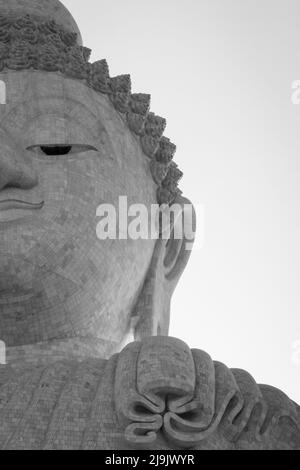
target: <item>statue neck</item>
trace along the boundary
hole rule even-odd
[[[74,359],[81,360],[91,358],[106,359],[119,350],[119,345],[110,341],[94,338],[85,338],[78,337],[74,338],[53,340],[32,344],[13,347],[8,347],[6,350],[6,364],[15,366],[34,365],[46,365],[57,361]]]

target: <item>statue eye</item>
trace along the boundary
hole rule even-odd
[[[65,145],[63,146],[40,146],[41,151],[45,154],[51,156],[53,156],[66,155],[70,153],[72,149],[72,146],[69,146]]]
[[[88,145],[82,145],[76,144],[72,145],[62,144],[45,144],[43,145],[34,145],[27,148],[28,151],[34,152],[40,155],[55,156],[64,156],[83,152],[92,151],[98,151],[94,146]]]

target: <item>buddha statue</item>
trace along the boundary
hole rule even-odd
[[[255,449],[300,449],[300,407],[280,391],[270,386],[258,385],[246,371],[228,368],[201,350],[192,350],[182,341],[168,336],[171,297],[191,254],[185,233],[179,238],[174,236],[175,226],[183,222],[179,217],[171,221],[169,237],[131,239],[126,237],[99,239],[96,231],[97,209],[102,203],[117,207],[120,196],[127,196],[128,205],[143,204],[149,212],[155,203],[171,209],[176,204],[184,214],[189,203],[177,186],[182,175],[174,160],[176,147],[164,134],[166,121],[150,111],[150,95],[132,92],[130,75],[111,77],[105,59],[90,63],[90,50],[83,46],[79,29],[71,15],[58,0],[0,0],[0,79],[6,96],[0,105],[0,338],[6,345],[6,364],[0,365],[0,449],[102,449],[106,450]],[[189,224],[195,226],[195,214],[189,210]]]

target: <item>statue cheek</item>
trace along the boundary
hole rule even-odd
[[[54,161],[50,161],[39,159],[32,158],[32,163],[38,175],[39,181],[39,185],[50,192],[54,193],[58,193],[65,190],[67,186],[68,172],[68,167],[65,162]]]

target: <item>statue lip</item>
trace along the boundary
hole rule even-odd
[[[0,201],[0,211],[3,211],[13,209],[33,210],[37,210],[42,209],[45,203],[46,202],[42,201],[39,203],[33,203],[16,199],[8,199]]]

